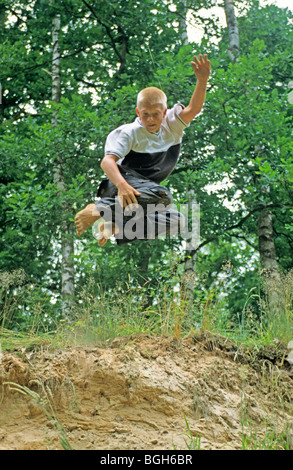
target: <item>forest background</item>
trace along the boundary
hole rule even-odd
[[[163,1],[45,0],[6,1],[0,0],[1,65],[0,78],[1,234],[0,277],[1,300],[0,329],[20,332],[56,332],[62,324],[69,330],[100,338],[145,331],[171,332],[178,336],[198,327],[251,336],[292,338],[293,302],[293,157],[292,126],[293,49],[292,12],[274,5],[261,6],[258,0],[214,2],[209,0]],[[174,172],[164,183],[171,190],[177,205],[193,202],[200,204],[200,241],[198,247],[188,251],[183,239],[161,239],[132,243],[118,248],[114,240],[100,249],[91,229],[77,239],[74,224],[75,213],[95,198],[98,184],[103,175],[100,167],[106,135],[113,129],[134,119],[136,95],[141,88],[153,85],[161,87],[167,95],[169,108],[178,101],[187,104],[196,83],[190,63],[194,53],[208,53],[212,66],[204,110],[186,131],[180,160]],[[217,5],[223,11],[226,21],[223,25],[211,8]],[[200,31],[196,42],[191,38]]]

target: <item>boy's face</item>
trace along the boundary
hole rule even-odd
[[[146,130],[152,133],[158,132],[161,126],[164,117],[168,109],[164,109],[162,105],[158,104],[159,105],[143,105],[139,108],[136,108],[137,115],[140,117],[142,124]]]

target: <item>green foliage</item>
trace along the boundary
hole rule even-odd
[[[192,191],[201,207],[201,243],[197,255],[197,276],[194,304],[183,320],[185,331],[192,326],[206,324],[223,329],[239,324],[247,298],[254,311],[254,318],[260,318],[261,310],[251,293],[259,292],[259,265],[256,227],[259,210],[269,204],[274,215],[275,240],[280,268],[285,272],[293,268],[292,196],[293,170],[292,125],[293,109],[288,100],[288,82],[293,79],[291,14],[271,5],[261,9],[256,1],[238,2],[241,52],[237,62],[230,64],[227,54],[227,34],[212,16],[203,19],[198,12],[201,7],[209,8],[213,2],[200,1],[193,3],[192,21],[206,30],[201,45],[182,45],[180,18],[182,4],[155,0],[107,1],[91,2],[75,1],[50,2],[22,0],[22,2],[0,1],[0,48],[3,64],[0,74],[2,101],[0,105],[0,211],[1,229],[0,271],[5,272],[25,271],[26,283],[9,287],[1,301],[9,307],[1,318],[5,327],[30,330],[36,317],[41,329],[51,329],[60,321],[61,230],[64,218],[72,222],[76,211],[94,200],[102,172],[100,165],[106,136],[112,129],[134,119],[136,94],[142,87],[153,85],[162,87],[167,94],[169,107],[179,101],[187,105],[196,83],[190,63],[193,52],[209,52],[213,67],[204,111],[186,131],[180,160],[173,174],[165,183],[172,191],[175,203],[187,203],[187,190]],[[135,243],[119,248],[111,241],[101,250],[89,229],[75,244],[75,305],[88,294],[88,309],[96,330],[100,327],[93,311],[97,306],[87,280],[92,278],[108,302],[106,322],[111,319],[112,307],[118,331],[131,331],[130,311],[126,314],[114,309],[117,293],[129,296],[129,306],[140,300],[133,316],[139,315],[142,331],[146,326],[142,312],[154,310],[154,324],[174,332],[173,324],[181,315],[175,293],[180,297],[184,270],[184,246],[181,240],[157,240],[145,243]],[[62,92],[61,104],[51,103],[52,17],[61,14],[60,40]],[[53,180],[56,163],[61,166],[66,189],[61,194]],[[228,261],[232,267],[223,284],[223,267]],[[122,325],[126,315],[128,327],[124,329],[117,319],[120,313]],[[53,115],[57,120],[57,127],[51,123]]]
[[[53,292],[44,287],[44,282],[38,285],[30,283],[23,269],[20,269],[9,272],[0,272],[0,327],[2,336],[4,330],[10,329],[16,332],[22,332],[31,333],[35,335],[44,333],[45,332],[56,331],[56,326],[61,319],[61,310],[60,303],[58,303],[56,293],[54,297]]]

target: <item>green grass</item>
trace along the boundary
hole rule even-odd
[[[47,349],[52,347],[55,348],[62,345],[63,341],[58,340],[58,337],[55,332],[41,333],[16,331],[3,328],[0,328],[0,343],[2,351],[20,351],[24,350],[28,351],[38,349]]]
[[[251,430],[242,434],[242,450],[292,450],[293,446],[292,440],[290,437],[290,433],[286,428],[282,431],[278,431],[272,428],[268,428],[263,432],[261,433]]]
[[[241,401],[241,424],[242,428],[241,437],[242,450],[293,450],[293,428],[292,423],[290,423],[285,419],[281,425],[279,424],[280,418],[284,413],[283,404],[281,404],[281,409],[276,408],[275,410],[272,410],[272,416],[269,423],[265,418],[262,423],[258,423],[257,430],[254,424],[249,417],[246,401],[245,394],[243,393]],[[277,387],[271,379],[271,386],[277,393]],[[278,401],[282,403],[282,398],[278,395]]]
[[[184,297],[184,292],[175,292],[165,286],[160,286],[160,295],[156,295],[156,302],[149,307],[146,286],[134,287],[124,283],[111,292],[106,291],[91,279],[82,291],[78,293],[78,298],[73,305],[68,319],[63,319],[61,309],[49,302],[47,293],[23,284],[24,280],[22,271],[16,271],[12,273],[1,273],[0,282],[1,291],[0,330],[0,342],[2,351],[9,350],[75,346],[79,344],[108,342],[117,337],[142,334],[170,335],[176,338],[191,335],[200,329],[223,335],[248,346],[261,346],[273,344],[277,340],[285,344],[293,338],[293,276],[292,271],[282,277],[281,282],[276,285],[267,284],[263,290],[264,296],[260,296],[259,289],[253,288],[243,300],[243,307],[237,318],[231,319],[220,293],[226,289],[222,284],[219,292],[213,288],[207,293],[205,299],[190,304]],[[279,294],[281,308],[277,317],[271,311],[267,300],[272,289]],[[258,304],[258,312],[253,310]]]

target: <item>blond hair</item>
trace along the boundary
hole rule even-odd
[[[137,108],[139,109],[143,105],[149,106],[156,105],[161,105],[164,109],[164,111],[167,107],[167,98],[164,92],[158,88],[156,87],[149,87],[142,90],[138,93],[137,100]]]

